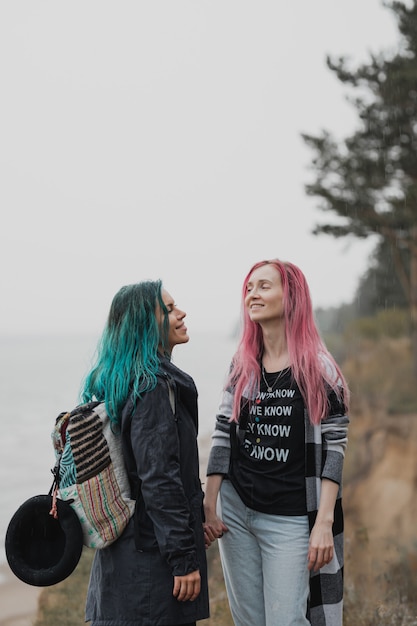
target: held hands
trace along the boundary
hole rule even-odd
[[[205,520],[203,525],[205,544],[206,550],[217,539],[221,538],[228,529],[226,525],[217,514],[217,501],[219,492],[223,479],[223,475],[218,474],[214,474],[207,477],[205,494],[204,499],[204,512]]]
[[[215,514],[208,515],[206,511],[206,520],[203,524],[205,544],[206,550],[217,539],[221,538],[225,532],[228,532],[228,529],[226,525],[222,520],[222,519]]]
[[[182,602],[195,600],[199,596],[201,585],[201,579],[199,570],[195,570],[189,574],[182,576],[174,576],[173,596],[177,598],[177,600]]]
[[[317,571],[332,560],[334,552],[334,543],[332,531],[332,522],[322,521],[317,520],[311,532],[309,544],[308,557],[308,569],[311,570]]]

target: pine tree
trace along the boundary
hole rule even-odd
[[[315,226],[314,234],[327,234],[337,237],[352,235],[363,238],[373,234],[379,235],[380,243],[389,246],[394,269],[409,308],[415,372],[417,378],[417,0],[407,5],[397,1],[386,5],[396,16],[400,37],[398,50],[392,54],[382,53],[371,55],[369,62],[354,69],[349,68],[345,57],[334,59],[327,57],[327,64],[341,82],[350,86],[357,95],[352,101],[358,116],[357,131],[338,143],[327,130],[317,136],[302,134],[304,141],[315,152],[311,166],[316,181],[305,186],[307,194],[321,198],[320,209],[333,213],[333,221]]]
[[[396,275],[390,247],[386,241],[381,240],[376,247],[370,259],[371,263],[364,275],[360,279],[358,287],[356,291],[354,305],[356,316],[369,316],[374,315],[387,308],[406,309],[408,305],[404,292]],[[406,257],[406,251],[401,249],[401,253],[404,257],[403,262],[408,267],[410,262]]]

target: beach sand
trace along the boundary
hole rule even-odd
[[[7,563],[0,565],[0,626],[32,626],[37,616],[38,602],[42,588],[31,586],[19,580],[10,569]]]

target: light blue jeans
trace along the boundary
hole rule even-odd
[[[224,480],[220,492],[220,508],[219,513],[229,530],[219,541],[219,547],[229,604],[235,626],[308,626],[310,623],[306,616],[309,587],[309,574],[307,566],[309,531],[307,516],[277,516],[258,512],[245,506],[229,480]]]

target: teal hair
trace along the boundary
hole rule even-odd
[[[105,328],[97,346],[95,364],[84,380],[80,395],[82,402],[89,402],[93,400],[104,401],[108,415],[114,424],[120,424],[122,410],[131,393],[135,402],[145,392],[151,390],[156,386],[159,363],[158,349],[161,344],[164,355],[169,357],[168,344],[168,312],[162,300],[162,282],[158,280],[143,282],[122,287],[113,299]],[[163,322],[161,326],[156,316],[156,311],[158,304],[163,314]]]

